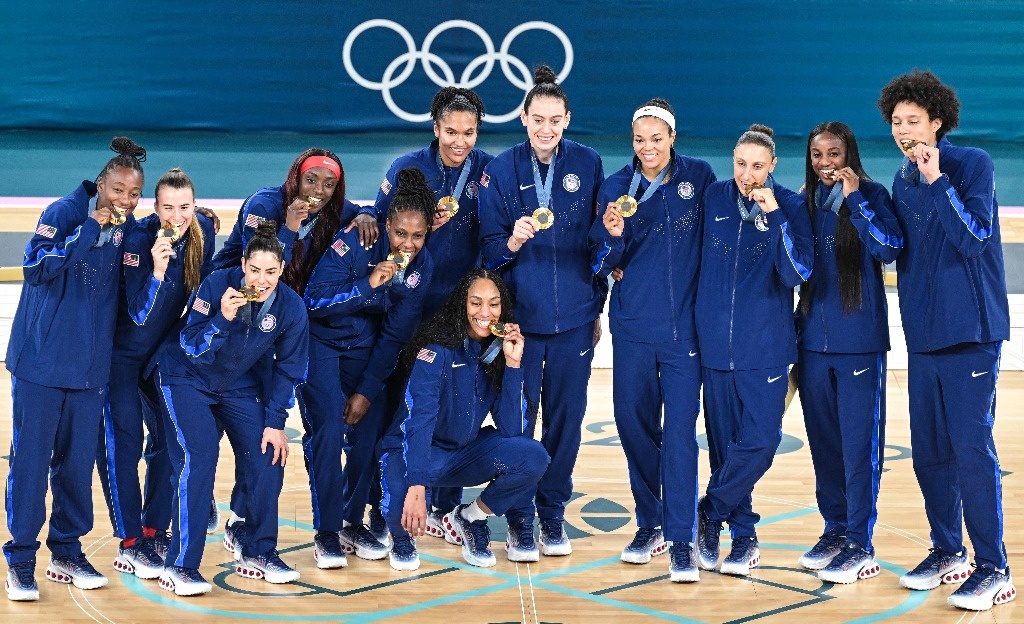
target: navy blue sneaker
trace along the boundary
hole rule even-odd
[[[464,559],[471,565],[482,567],[492,567],[496,565],[496,559],[489,546],[490,540],[490,532],[486,519],[472,522],[465,519],[461,512],[469,505],[461,504],[445,516],[445,524],[453,526],[455,531],[462,542],[462,551]]]
[[[720,536],[722,528],[722,523],[711,520],[704,511],[705,496],[698,501],[697,518],[698,522],[697,535],[697,555],[699,567],[705,570],[713,570],[717,567],[720,554]]]

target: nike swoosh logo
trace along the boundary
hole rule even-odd
[[[697,355],[697,353],[693,351],[691,351],[687,354],[691,357],[693,357]]]
[[[780,375],[776,377],[773,377],[775,378],[770,377],[767,379],[768,383],[773,383],[776,381],[777,381],[783,377],[784,376]]]
[[[972,378],[975,378],[984,375],[988,373],[988,371],[980,372],[980,373],[972,371],[972,375],[971,373]]]
[[[531,184],[527,185],[520,185],[519,187],[520,191],[525,190],[534,186],[534,184]]]
[[[371,267],[375,267],[376,265],[375,263],[369,262],[367,266]]]
[[[459,364],[457,363],[453,363],[452,366],[454,368],[461,367],[467,365],[464,363]]]
[[[586,349],[588,350],[581,351],[579,355],[582,357],[583,356],[587,354],[590,350],[591,349]]]
[[[870,369],[866,368],[865,369],[857,371],[854,371],[853,374],[854,376],[858,376]]]
[[[727,217],[715,217],[715,221],[717,222],[725,220],[726,220],[730,217],[725,216]]]

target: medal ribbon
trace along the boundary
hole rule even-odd
[[[900,170],[900,175],[908,184],[917,185],[920,180],[920,173],[917,164],[909,159],[909,157],[904,157]]]
[[[638,205],[649,199],[660,186],[664,180],[671,164],[671,160],[657,175],[651,183],[642,196],[637,201]],[[628,192],[629,196],[634,198],[639,187],[641,172],[641,168],[635,168]]]
[[[842,192],[842,183],[838,181],[834,184],[827,194],[825,192],[827,187],[819,180],[817,192],[817,203],[820,208],[830,211],[838,215],[840,209],[844,198]]]
[[[264,318],[269,312],[271,306],[277,295],[276,287],[264,302],[259,309],[256,320],[256,325],[259,326]],[[251,301],[247,301],[245,305],[239,308],[238,314],[242,314],[242,318],[245,323],[249,325],[253,325],[252,313],[253,307]],[[247,284],[244,275],[239,286],[243,287]]]
[[[752,208],[748,209],[746,205],[748,201],[742,191],[737,184],[738,192],[737,203],[740,215],[742,220],[749,223],[754,223],[757,215],[763,213],[761,206],[751,200]],[[763,185],[767,188],[774,189],[774,181],[770,174]]]
[[[554,159],[549,167],[547,185],[543,184],[537,159],[533,150],[531,148],[531,156],[533,175],[538,202],[540,208],[546,208],[550,209],[551,191],[551,181],[554,176]]]
[[[304,239],[314,227],[318,219],[319,213],[310,218],[305,225],[301,225],[298,231],[297,236],[298,239]]]
[[[468,176],[473,164],[472,158],[470,155],[463,164],[460,175],[453,190],[452,195],[457,201],[460,200],[462,194],[465,186],[468,180]],[[443,174],[444,168],[439,152],[436,157],[436,161]],[[443,186],[440,192],[443,192]]]

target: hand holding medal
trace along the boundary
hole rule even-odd
[[[619,201],[615,202],[609,202],[602,218],[603,224],[610,235],[614,237],[618,237],[622,236],[624,229],[624,216],[621,212]]]
[[[498,337],[503,341],[502,348],[506,361],[506,366],[513,368],[519,368],[521,361],[524,345],[524,340],[518,325],[514,323],[491,322],[490,327],[491,333]]]
[[[548,208],[543,206],[538,208],[533,212],[532,217],[536,223],[539,230],[544,230],[549,228],[554,224],[555,218],[554,213]]]

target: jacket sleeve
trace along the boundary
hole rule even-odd
[[[927,187],[927,194],[949,240],[960,253],[967,257],[976,257],[986,249],[993,231],[995,193],[994,186],[994,168],[990,157],[986,153],[978,151],[982,155],[969,164],[964,164],[965,183],[962,193],[958,192],[946,174]]]
[[[767,214],[769,228],[777,233],[774,254],[774,262],[776,270],[785,285],[790,288],[798,286],[807,280],[811,274],[814,250],[812,232],[805,202],[801,196],[790,191],[777,195],[779,209]]]
[[[23,264],[24,280],[31,285],[40,285],[50,281],[81,260],[98,239],[101,227],[97,221],[87,217],[83,223],[74,223],[73,214],[74,207],[67,199],[53,203],[45,209],[39,220],[34,234],[26,247]]]
[[[359,211],[360,214],[369,214],[375,217],[378,221],[382,221],[387,217],[389,205],[391,200],[391,194],[397,185],[397,176],[399,169],[399,159],[396,159],[392,164],[387,173],[379,188],[375,203],[371,206],[362,207]]]
[[[265,426],[274,429],[283,429],[287,418],[287,410],[294,406],[295,387],[306,380],[308,365],[308,318],[302,309],[296,304],[295,321],[287,330],[279,334],[275,342],[274,357],[270,380],[270,388],[266,391]]]
[[[492,419],[503,437],[513,437],[526,434],[527,428],[527,403],[524,391],[524,374],[522,368],[512,368],[506,366],[503,376],[502,393],[496,398],[491,408]]]
[[[186,324],[180,333],[180,345],[190,360],[196,363],[210,363],[214,361],[217,352],[223,345],[227,338],[231,322],[224,317],[219,308],[222,293],[215,293],[210,279],[206,279],[201,284],[189,307]]]
[[[387,309],[382,323],[381,332],[371,352],[368,363],[355,390],[372,401],[378,396],[384,386],[384,382],[396,367],[400,352],[412,337],[422,318],[423,303],[430,285],[431,276],[427,275],[416,288],[411,290],[391,307]]]
[[[484,267],[494,270],[509,264],[517,258],[518,252],[511,251],[508,246],[508,240],[512,235],[515,219],[510,218],[510,211],[506,201],[499,176],[489,177],[487,167],[483,176],[488,180],[486,185],[481,183],[478,212],[480,227],[481,250]],[[508,192],[518,192],[518,190],[509,190]]]
[[[431,445],[440,407],[440,387],[451,378],[444,373],[450,368],[449,351],[430,345],[424,350],[431,361],[421,358],[414,360],[412,370],[402,399],[405,403],[407,415],[401,426],[403,437],[403,455],[406,465],[406,477],[408,485],[429,485]]]
[[[152,311],[160,308],[175,285],[167,280],[158,280],[153,274],[152,248],[147,245],[148,237],[137,231],[130,234],[126,242],[123,259],[123,267],[126,299],[129,316],[136,325],[144,326]]]
[[[262,192],[258,192],[247,199],[243,205],[239,217],[241,228],[242,245],[240,250],[243,254],[248,244],[253,237],[259,224],[265,221],[275,221],[278,229],[278,239],[282,243],[285,253],[284,263],[290,262],[292,245],[298,234],[285,227],[283,215],[285,208]]]
[[[369,274],[358,278],[354,263],[361,260],[359,253],[348,245],[339,234],[334,243],[324,254],[317,264],[306,287],[303,298],[311,318],[322,318],[348,315],[355,312],[377,293],[382,292],[386,286],[382,285],[375,289],[370,286]]]
[[[869,189],[863,189],[871,198],[866,197],[862,190],[853,191],[846,199],[847,205],[851,211],[851,220],[867,250],[875,260],[887,264],[894,261],[904,246],[902,231],[895,216],[893,203],[887,191],[880,185],[874,185]]]
[[[591,256],[591,265],[593,273],[600,278],[606,278],[621,261],[625,243],[625,230],[622,236],[615,237],[609,233],[603,222],[603,218],[606,211],[608,202],[613,201],[602,193],[597,196],[597,217],[592,224],[589,235],[589,244]]]

